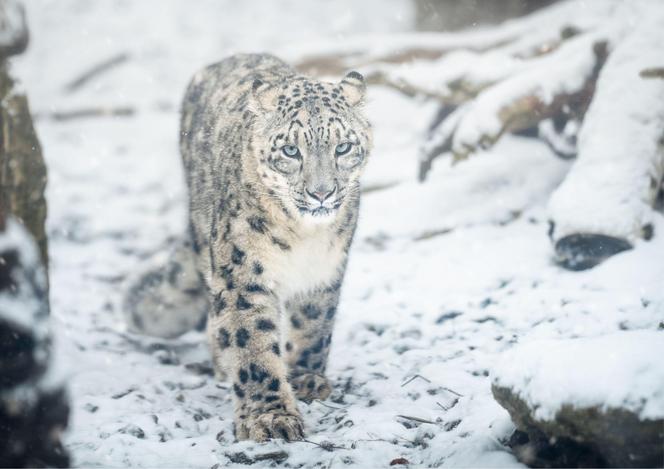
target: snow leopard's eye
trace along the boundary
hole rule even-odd
[[[292,158],[296,158],[300,157],[300,152],[298,147],[293,145],[284,145],[281,149],[283,154],[287,157]]]
[[[350,151],[352,147],[352,143],[348,142],[344,142],[336,146],[335,151],[336,156],[341,156],[346,154]]]

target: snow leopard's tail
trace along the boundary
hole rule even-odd
[[[123,308],[130,331],[159,337],[170,338],[178,336],[192,329],[200,329],[204,328],[208,307],[208,302],[205,286],[196,268],[194,255],[188,243],[182,243],[171,253],[156,256],[154,264],[147,270],[143,272],[131,283],[125,298]]]

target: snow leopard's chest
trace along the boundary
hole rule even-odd
[[[344,248],[345,244],[342,239],[335,237],[333,233],[320,233],[320,234],[300,239],[287,250],[272,251],[269,256],[268,263],[271,273],[271,282],[283,301],[296,295],[305,293],[320,287],[329,285],[337,280],[344,266],[346,253]]]

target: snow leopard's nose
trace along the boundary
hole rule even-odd
[[[305,188],[307,195],[314,199],[318,201],[322,204],[336,192],[337,186],[335,185],[331,190],[327,189],[322,189],[318,188],[312,191]]]

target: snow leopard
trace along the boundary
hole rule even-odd
[[[130,289],[125,306],[131,330],[172,338],[206,319],[206,331],[216,374],[231,381],[235,411],[234,424],[236,438],[260,441],[273,438],[296,440],[304,437],[303,421],[295,400],[327,399],[332,389],[325,375],[333,326],[350,248],[358,218],[360,198],[360,177],[372,147],[372,127],[363,113],[366,85],[362,74],[352,70],[336,83],[309,79],[275,56],[264,54],[234,55],[195,74],[188,87],[182,104],[180,147],[189,197],[189,235],[164,266],[148,272]]]

